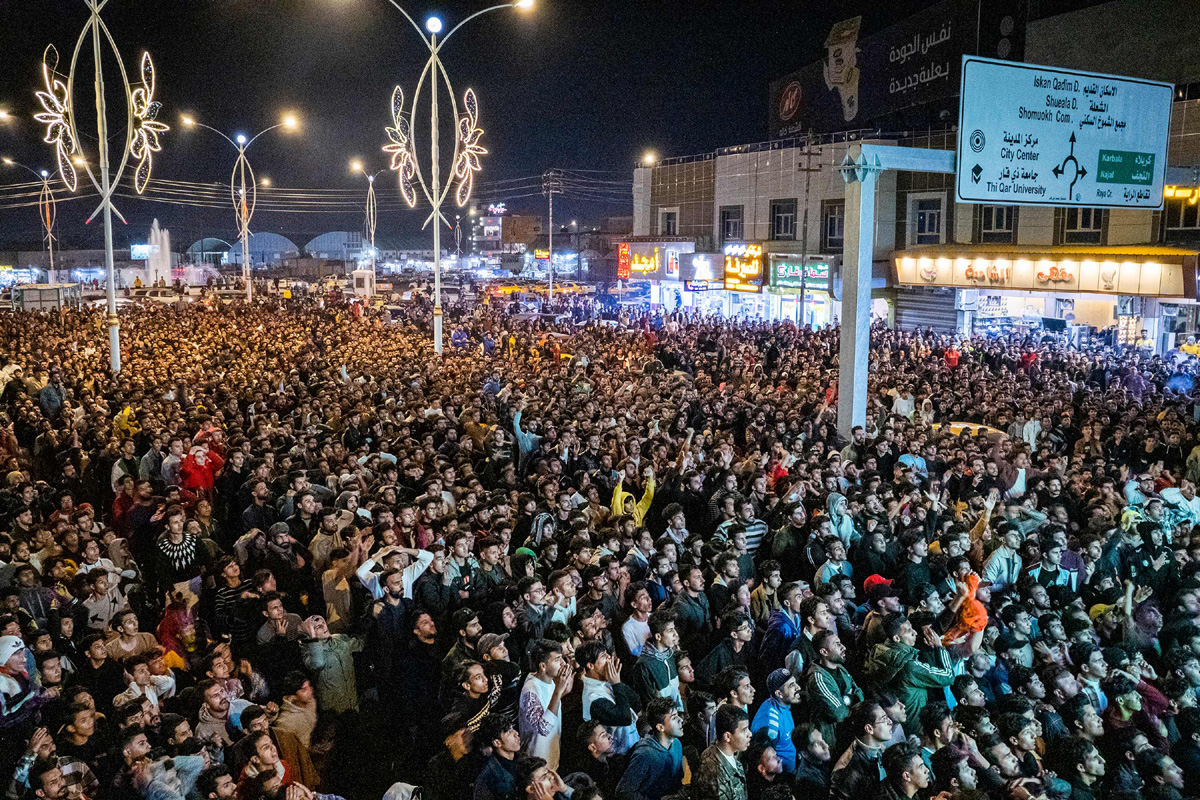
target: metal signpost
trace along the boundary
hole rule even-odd
[[[1173,88],[1171,84],[1043,66],[967,56],[962,64],[958,151],[960,157],[956,180],[958,202],[970,203],[1128,208],[1159,208],[1162,204]]]

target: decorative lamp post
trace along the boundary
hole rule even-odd
[[[525,10],[532,8],[534,0],[518,0],[485,8],[465,18],[440,40],[443,24],[439,17],[429,16],[423,29],[396,0],[388,0],[412,24],[431,54],[418,79],[410,107],[406,112],[403,91],[399,85],[393,90],[391,104],[392,126],[386,129],[390,142],[382,148],[391,156],[390,169],[398,173],[401,194],[410,209],[417,205],[416,187],[420,189],[432,209],[423,226],[433,223],[434,278],[433,342],[435,354],[442,354],[441,262],[441,224],[451,227],[441,208],[452,185],[456,185],[454,202],[461,207],[466,205],[471,196],[475,173],[481,170],[480,157],[488,153],[479,143],[484,131],[478,125],[478,104],[474,91],[468,88],[464,94],[461,113],[455,93],[440,57],[441,48],[466,23],[488,12],[510,8]],[[454,153],[451,161],[453,178],[442,183],[439,138],[439,92],[443,85],[449,96],[456,130]],[[431,98],[429,181],[418,162],[414,140],[417,106],[421,91],[428,78]]]
[[[48,271],[52,272],[54,268],[53,244],[56,238],[54,234],[54,228],[56,220],[56,205],[53,190],[51,186],[51,173],[45,169],[38,171],[7,157],[0,160],[4,165],[22,168],[34,175],[41,184],[38,201],[39,220],[42,226],[48,253]]]
[[[374,182],[377,176],[387,170],[379,170],[374,173],[367,173],[362,162],[356,160],[351,163],[351,171],[366,176],[368,183],[365,212],[365,231],[369,241],[373,282],[377,284],[377,257],[375,247],[375,238],[377,222],[377,203]]]
[[[248,139],[244,134],[238,134],[231,138],[219,130],[196,120],[193,116],[186,115],[181,118],[184,126],[190,128],[201,128],[215,133],[235,148],[237,154],[230,181],[231,200],[234,207],[242,254],[242,272],[246,287],[246,298],[248,302],[253,302],[253,287],[249,249],[250,223],[256,207],[258,182],[246,154],[250,146],[263,135],[279,128],[295,130],[299,124],[295,116],[288,115],[280,122],[261,131]],[[262,186],[270,186],[270,179],[262,179]]]
[[[60,176],[69,191],[74,192],[79,188],[76,167],[82,167],[100,196],[100,203],[88,218],[87,224],[103,211],[108,320],[111,371],[118,374],[121,366],[118,318],[116,312],[112,219],[114,212],[124,224],[125,218],[113,207],[112,198],[128,165],[134,161],[133,187],[139,195],[144,191],[151,177],[153,153],[160,151],[159,135],[168,131],[168,126],[156,120],[162,105],[154,100],[155,70],[150,54],[143,52],[136,86],[132,83],[115,40],[99,13],[109,0],[84,0],[91,14],[77,40],[67,73],[58,73],[59,53],[52,44],[45,49],[42,65],[43,90],[36,93],[43,110],[34,117],[46,126],[44,141],[54,147]],[[93,81],[96,110],[96,159],[92,160],[83,155],[80,135],[76,125],[77,75],[82,50],[90,34],[93,55]],[[116,170],[112,170],[103,62],[106,47],[114,58],[123,84],[125,103],[125,136]]]

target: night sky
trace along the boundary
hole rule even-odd
[[[887,3],[778,0],[695,2],[680,0],[537,0],[533,11],[502,10],[473,21],[448,42],[442,56],[459,96],[470,85],[479,94],[486,156],[481,182],[537,175],[552,167],[616,171],[609,179],[628,180],[636,160],[649,148],[663,156],[688,154],[767,138],[768,81],[819,58],[830,23],[862,12],[865,36],[931,3],[927,0],[891,0]],[[386,166],[383,152],[391,88],[399,81],[409,95],[428,53],[402,15],[385,0],[112,0],[103,13],[131,69],[144,48],[156,59],[162,119],[172,125],[156,161],[156,178],[211,182],[227,180],[235,152],[213,133],[184,131],[178,120],[184,111],[228,133],[257,132],[292,111],[302,119],[302,133],[264,136],[249,153],[256,170],[279,187],[354,188],[347,164],[356,155],[377,170]],[[83,0],[7,0],[0,35],[0,104],[17,118],[0,126],[0,152],[36,168],[52,166],[52,148],[41,143],[42,127],[32,120],[42,49],[53,42],[67,60],[87,16]],[[176,250],[203,234],[233,238],[232,209],[200,210],[123,199],[118,203],[131,225],[118,227],[118,243],[142,239],[153,216],[171,229]],[[361,229],[361,214],[270,214],[259,211],[252,227],[283,233],[300,245],[325,230]],[[60,205],[60,235],[67,246],[99,247],[99,225],[82,228],[85,200]],[[0,210],[0,245],[37,242],[40,234],[34,209]],[[388,211],[380,215],[379,236],[416,244],[427,211]],[[447,0],[438,4],[404,3],[419,23],[436,12],[449,26],[487,5],[486,0]],[[631,214],[631,203],[612,205],[556,199],[556,219],[596,222],[605,214]],[[544,212],[543,197],[511,201],[510,209]],[[84,91],[91,97],[90,49],[85,48]],[[381,175],[380,192],[396,195],[394,179]],[[0,172],[3,184],[18,181],[18,172]]]

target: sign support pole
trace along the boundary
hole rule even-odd
[[[877,180],[882,171],[892,169],[919,172],[953,173],[955,169],[955,152],[949,151],[867,144],[851,146],[839,169],[846,184],[846,212],[844,233],[842,309],[840,337],[838,400],[838,431],[845,438],[850,440],[853,427],[865,425],[871,317],[870,310],[875,237]]]

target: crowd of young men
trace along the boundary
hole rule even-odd
[[[552,330],[484,305],[450,310],[454,346],[435,358],[420,314],[390,323],[342,304],[131,309],[122,319],[124,371],[109,376],[101,314],[0,314],[0,765],[12,800],[266,800],[443,798],[453,800],[827,798],[1171,798],[1200,796],[1200,535],[1198,400],[1169,388],[1194,373],[1194,361],[1035,342],[872,331],[868,421],[843,440],[835,423],[837,332],[669,315],[600,324],[582,302],[565,309],[574,320]]]

